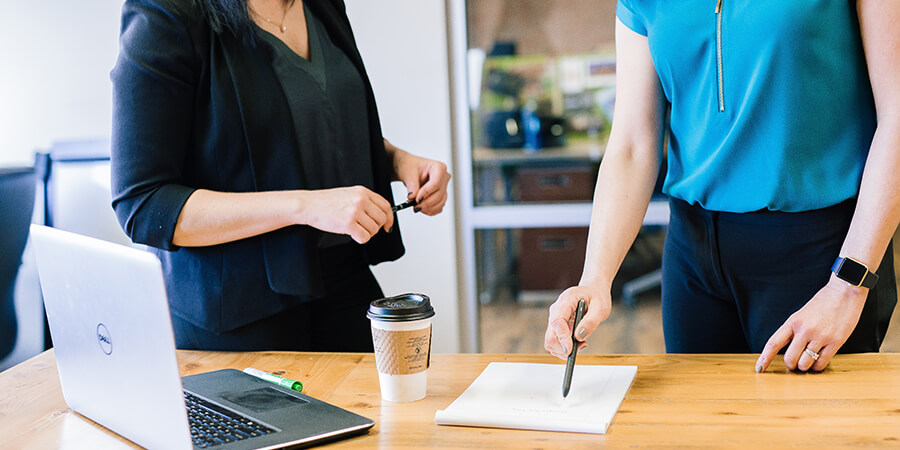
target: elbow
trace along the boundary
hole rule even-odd
[[[132,242],[172,251],[180,248],[172,242],[177,218],[187,198],[192,193],[193,189],[177,185],[165,185],[149,191],[136,194],[123,194],[114,197],[112,206],[122,229]]]

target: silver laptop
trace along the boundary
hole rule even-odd
[[[63,393],[67,404],[74,410],[141,446],[148,448],[215,448],[242,449],[313,445],[363,433],[375,424],[372,420],[234,369],[226,369],[180,378],[161,264],[155,256],[143,251],[47,227],[32,224],[31,235]],[[210,425],[218,431],[209,432]]]

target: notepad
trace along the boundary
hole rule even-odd
[[[565,364],[548,364],[492,362],[463,393],[444,410],[436,411],[435,423],[439,425],[449,425],[605,434],[636,374],[637,366],[576,365],[569,395],[565,398],[561,395]]]

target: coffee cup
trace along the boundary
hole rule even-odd
[[[431,325],[434,314],[429,297],[423,294],[410,293],[371,301],[367,316],[370,320],[377,368],[382,399],[393,402],[407,402],[419,400],[425,397],[427,384],[427,370],[430,364]]]

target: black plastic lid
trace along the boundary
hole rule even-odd
[[[390,322],[413,321],[433,317],[435,314],[427,295],[414,293],[408,293],[397,296],[379,299],[371,302],[367,315],[370,319]]]

